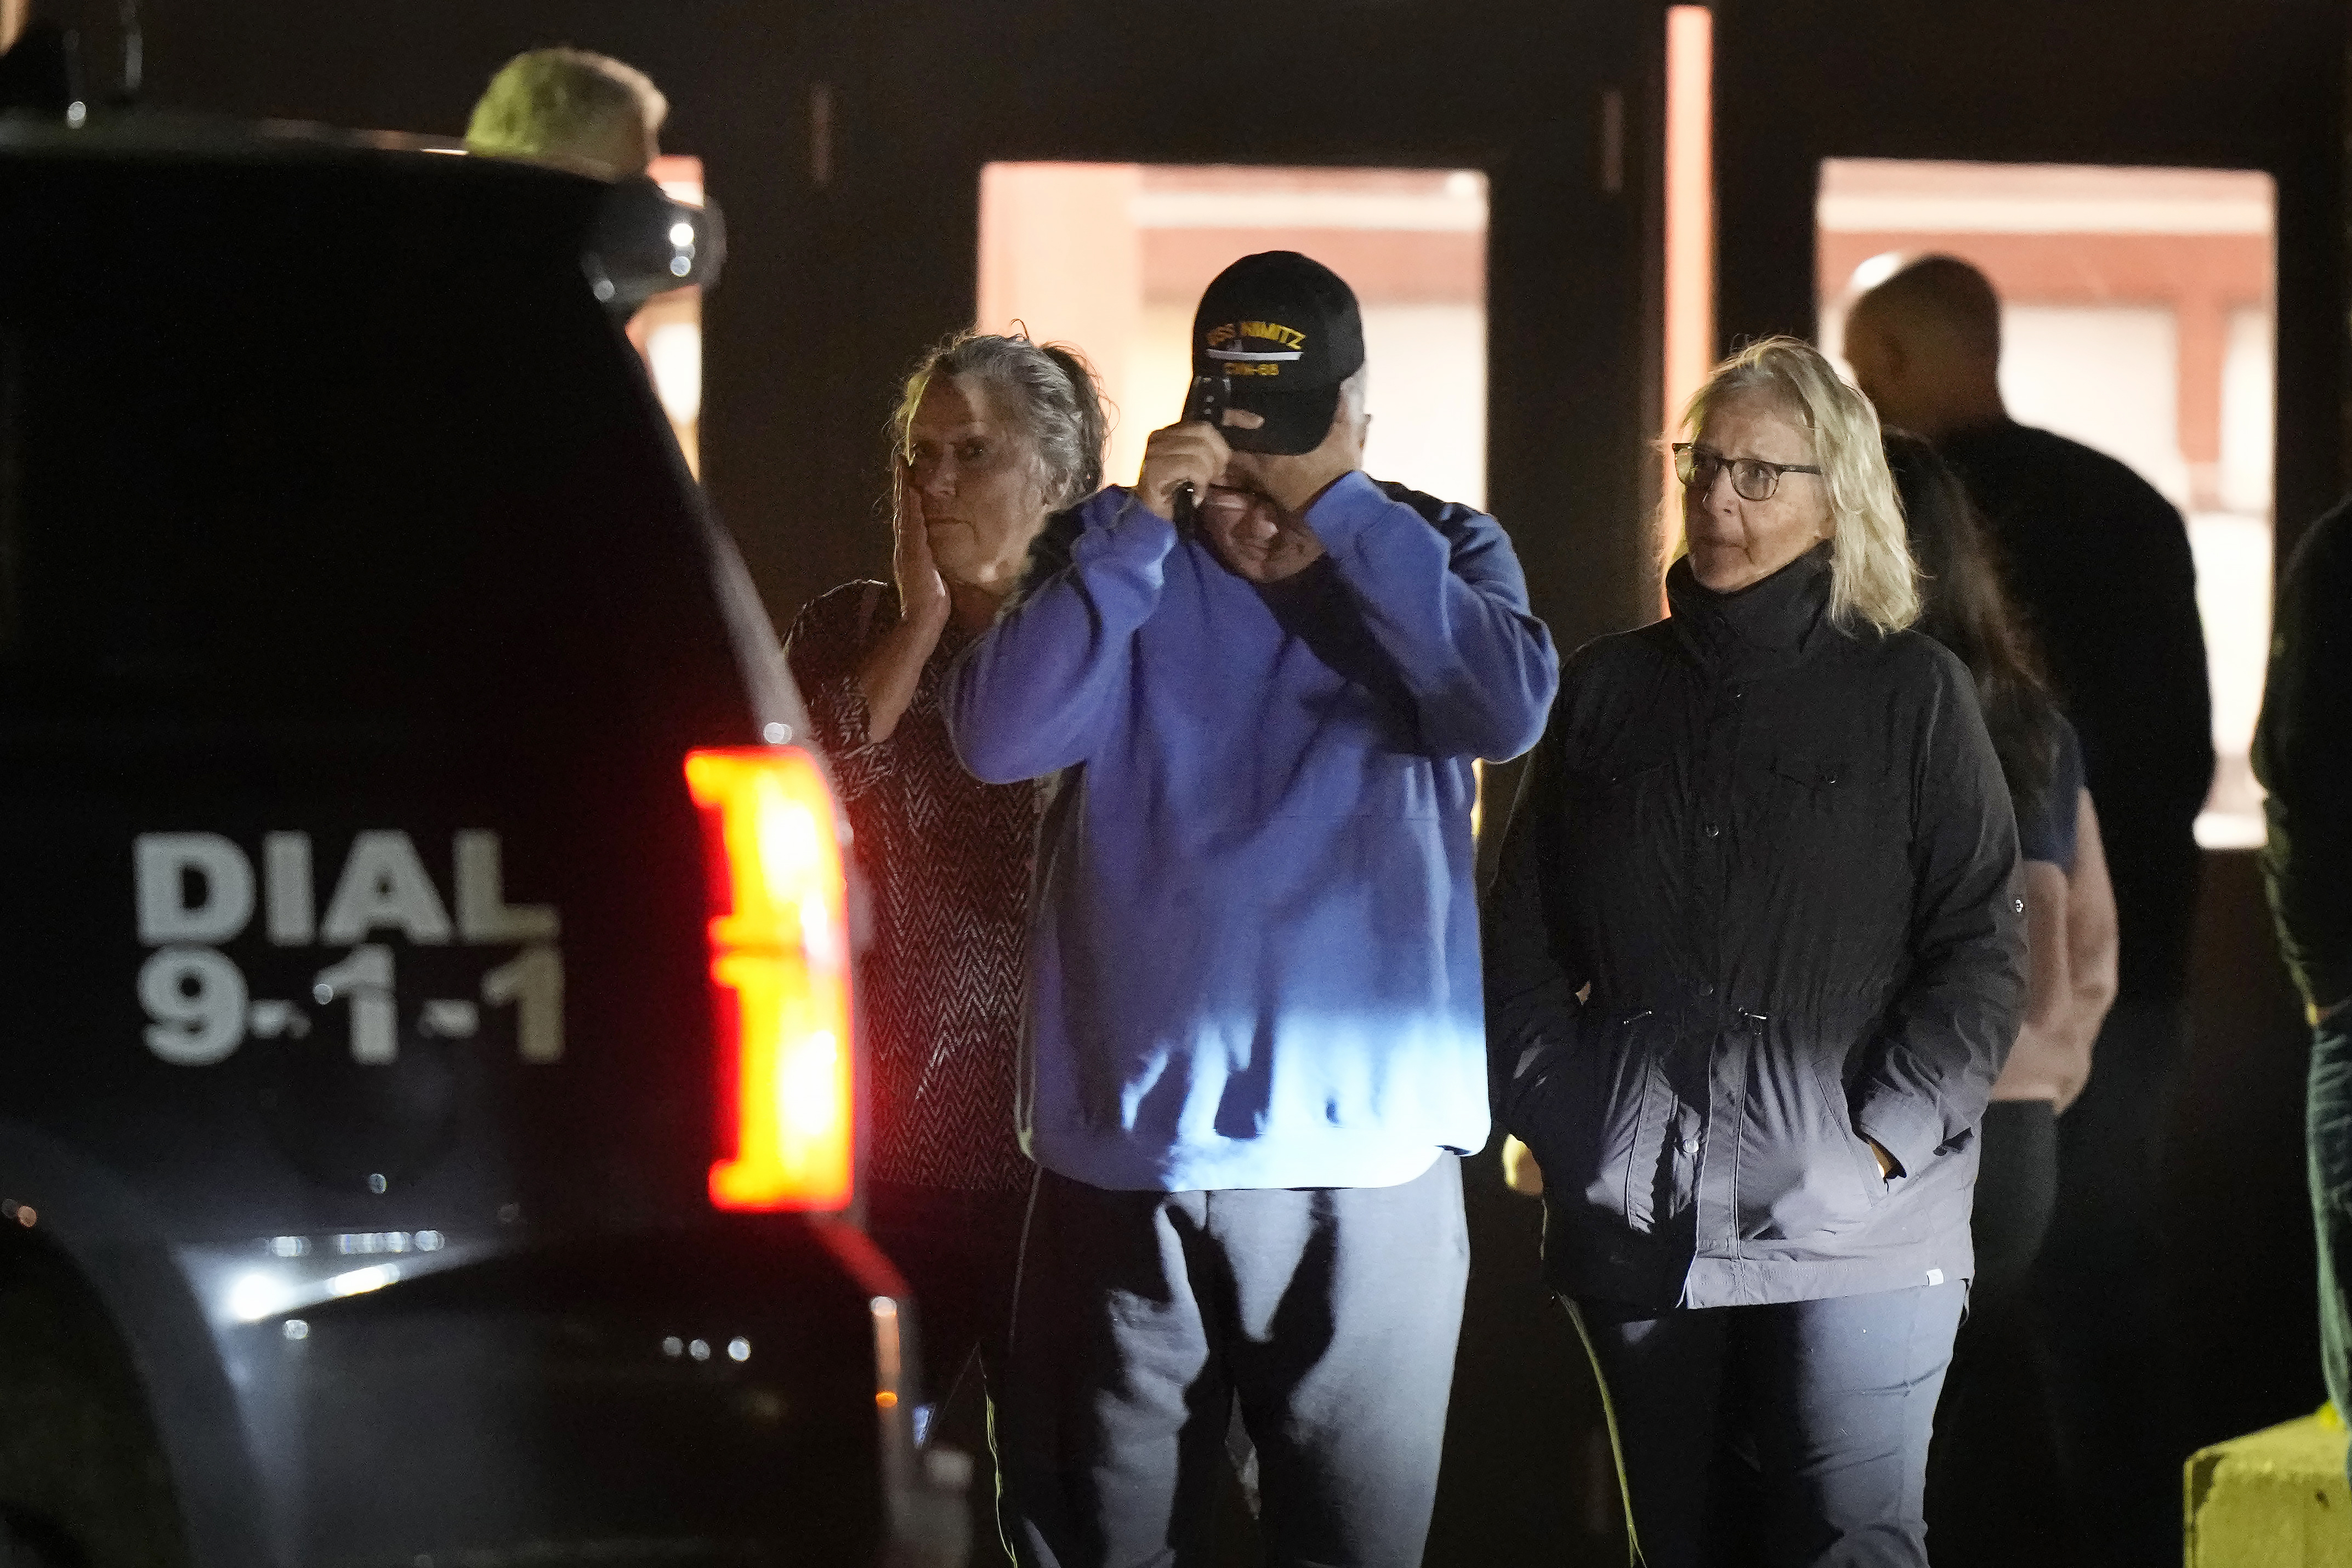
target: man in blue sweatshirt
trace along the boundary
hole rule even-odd
[[[1193,325],[1194,372],[1224,392],[1222,426],[1199,419],[1154,433],[1135,489],[1108,488],[1051,526],[1011,607],[950,674],[947,721],[964,764],[990,783],[1056,775],[1038,844],[1017,1114],[1025,1148],[1042,1168],[1024,1240],[1001,1445],[1009,1528],[1023,1563],[1065,1568],[1192,1562],[1204,1551],[1234,1399],[1256,1448],[1270,1563],[1418,1564],[1429,1521],[1468,1260],[1457,1159],[1489,1134],[1470,816],[1475,757],[1512,757],[1537,741],[1557,683],[1558,658],[1494,519],[1363,475],[1365,355],[1354,295],[1336,274],[1298,254],[1276,251],[1244,258],[1210,284]]]

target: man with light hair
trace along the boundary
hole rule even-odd
[[[2052,1403],[2077,1465],[2074,1479],[2088,1531],[2119,1563],[2177,1561],[2179,1467],[2187,1455],[2173,1402],[2156,1207],[2158,1142],[2174,1068],[2185,1047],[2189,955],[2200,861],[2193,829],[2214,770],[2207,668],[2189,537],[2179,510],[2121,461],[2009,416],[2000,384],[2000,300],[1981,271],[1954,256],[1927,256],[1906,265],[1856,302],[1846,325],[1845,354],[1884,421],[1930,439],[1960,473],[1999,541],[2014,597],[2026,612],[2082,744],[2087,781],[2107,845],[2120,928],[2119,991],[2096,1042],[2089,1085],[2061,1121],[2057,1205],[2035,1274],[2056,1373]]]
[[[657,134],[669,111],[667,99],[642,71],[609,57],[568,47],[529,50],[503,65],[474,108],[465,140],[476,153],[585,167],[613,179],[643,174],[658,153]]]

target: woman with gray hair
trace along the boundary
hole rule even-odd
[[[896,585],[854,581],[814,600],[798,616],[787,639],[789,659],[845,802],[874,900],[875,935],[862,969],[873,1070],[868,1228],[907,1275],[921,1307],[925,1368],[931,1396],[943,1403],[975,1350],[986,1380],[1000,1364],[1023,1219],[1033,1173],[1013,1130],[1014,1076],[1036,786],[981,784],[955,759],[940,716],[940,681],[951,658],[993,619],[1049,517],[1099,488],[1106,417],[1093,372],[1075,349],[1012,337],[962,333],[928,353],[908,378],[888,425]]]
[[[1870,405],[1806,343],[1773,338],[1722,363],[1692,401],[1675,453],[1683,550],[1667,573],[1668,618],[1587,646],[1571,661],[1512,816],[1486,921],[1487,1005],[1501,1121],[1530,1146],[1545,1174],[1547,1279],[1568,1305],[1604,1387],[1634,1540],[1652,1568],[1713,1563],[1927,1564],[1921,1496],[1933,1413],[1973,1269],[1969,1229],[1979,1121],[2020,1020],[2024,986],[2017,838],[2007,788],[1966,667],[1911,626],[1920,604],[1902,517]]]

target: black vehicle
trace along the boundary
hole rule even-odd
[[[644,193],[403,139],[129,121],[0,124],[0,1560],[211,1567],[908,1563],[952,1553],[962,1510],[918,1464],[905,1290],[856,1225],[861,1092],[842,823],[772,632],[730,547],[705,512],[640,366],[606,308]]]

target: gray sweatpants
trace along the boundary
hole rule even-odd
[[[1641,1546],[1649,1568],[1928,1568],[1922,1497],[1933,1415],[1967,1297],[1966,1282],[1955,1282],[1801,1302],[1663,1311],[1586,1301],[1580,1307],[1616,1412]]]
[[[1205,1561],[1234,1400],[1258,1453],[1261,1522],[1270,1566],[1411,1568],[1420,1563],[1432,1510],[1469,1258],[1457,1157],[1444,1154],[1425,1174],[1395,1187],[1163,1193],[1109,1191],[1041,1173],[1024,1237],[999,1440],[1008,1532],[1027,1568],[1181,1568]]]

